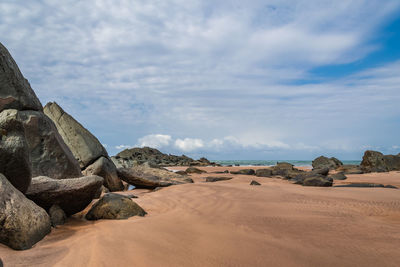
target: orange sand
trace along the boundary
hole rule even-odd
[[[32,249],[24,251],[14,251],[0,244],[0,256],[6,266],[197,266],[400,266],[400,190],[376,188],[330,188],[302,187],[279,179],[225,174],[220,176],[232,176],[234,180],[203,184],[203,177],[221,175],[209,173],[193,176],[196,183],[169,187],[150,193],[146,190],[128,192],[140,195],[135,201],[149,213],[145,218],[134,217],[127,220],[104,220],[91,223],[82,219],[80,214],[69,219],[68,223],[55,229]],[[400,186],[400,172],[378,174],[352,175],[344,182],[374,182]],[[240,169],[246,167],[205,167],[208,172],[230,169]],[[254,179],[262,186],[250,186],[249,182]]]

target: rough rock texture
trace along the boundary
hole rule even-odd
[[[206,173],[206,171],[204,170],[199,169],[194,167],[190,167],[188,168],[184,171],[188,174],[195,173],[195,174],[199,174]]]
[[[362,168],[358,165],[342,165],[336,169],[336,171],[341,172],[343,172],[345,174],[361,174],[364,172],[360,169]]]
[[[91,164],[99,158],[102,157],[108,157],[108,153],[96,137],[93,135],[77,121],[60,107],[57,103],[53,102],[54,103],[47,103],[44,108],[44,112],[55,124],[58,131],[76,159],[77,159],[82,169]]]
[[[51,231],[51,227],[50,218],[46,211],[39,207],[33,202],[26,198],[21,192],[14,188],[8,180],[0,173],[0,242],[14,249],[19,250],[27,249],[31,247],[45,236]]]
[[[108,158],[104,157],[100,157],[100,158],[86,168],[83,172],[83,174],[87,176],[91,175],[95,175],[100,176],[104,178],[104,186],[110,190],[111,191],[121,191],[125,188],[124,187],[121,180],[119,178],[117,172],[117,170],[113,162]]]
[[[320,176],[316,175],[316,176],[306,178],[303,182],[302,185],[305,186],[313,186],[324,187],[328,187],[332,186],[332,181]]]
[[[70,177],[77,177],[82,176],[80,168],[78,163],[65,143],[59,134],[53,122],[46,115],[41,112],[35,111],[19,111],[19,116],[24,125],[26,135],[26,139],[29,147],[32,166],[32,176],[46,176],[57,179],[62,179]]]
[[[254,180],[252,180],[250,184],[251,185],[258,186],[262,185],[261,184]]]
[[[242,169],[238,171],[232,171],[229,173],[234,174],[249,175],[255,175],[255,171],[252,169]]]
[[[14,60],[6,48],[0,43],[0,112],[6,109],[28,110],[32,110],[41,111],[42,107],[41,103],[32,89],[29,83],[23,76]]]
[[[132,201],[129,197],[117,194],[112,193],[108,193],[99,200],[94,204],[86,215],[86,219],[90,220],[107,219],[126,219],[133,216],[144,216],[147,214],[139,205]]]
[[[385,172],[389,171],[400,170],[400,156],[396,155],[383,155],[382,153],[375,151],[371,151],[369,150],[364,153],[363,159],[360,165],[363,172]]]
[[[331,170],[335,169],[344,164],[339,160],[333,157],[332,158],[328,158],[324,156],[321,156],[312,161],[312,165],[313,169],[329,168]]]
[[[57,205],[52,205],[50,208],[48,213],[49,213],[51,221],[51,225],[54,227],[65,224],[67,217],[64,211]]]
[[[159,166],[203,166],[216,165],[215,163],[211,162],[204,158],[202,158],[199,160],[195,160],[184,155],[180,156],[164,154],[157,149],[146,147],[141,148],[137,148],[127,149],[119,153],[115,156],[111,158],[117,168],[129,168],[148,162],[154,167]]]
[[[18,111],[13,109],[9,109],[7,110],[3,110],[0,114],[0,173],[4,174],[14,187],[24,193],[27,189],[31,181],[31,165],[29,148],[25,138],[25,131],[22,123],[18,118]]]
[[[133,168],[118,168],[118,176],[124,181],[139,188],[148,188],[153,189],[157,187],[162,187],[186,183],[193,183],[192,179],[186,176],[184,176],[162,169],[155,168],[151,168],[145,165],[141,165]]]
[[[231,177],[206,177],[205,180],[205,182],[214,182],[223,181],[230,180],[233,178]]]
[[[98,176],[88,176],[76,178],[59,180],[42,176],[33,178],[31,184],[26,193],[26,196],[40,206],[47,210],[49,210],[52,205],[57,205],[69,216],[83,210],[94,198],[99,189],[103,183],[103,178]]]
[[[347,178],[343,172],[338,172],[340,173],[333,174],[328,177],[332,178],[334,180],[343,180],[347,179]]]
[[[261,177],[271,177],[272,175],[272,170],[270,169],[257,169],[255,173],[256,176]]]

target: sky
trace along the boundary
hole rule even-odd
[[[96,136],[112,156],[126,148],[138,146],[151,146],[168,153],[213,159],[309,160],[321,155],[334,156],[344,160],[359,160],[367,149],[379,150],[387,154],[398,154],[400,150],[400,0],[356,0],[351,1],[299,0],[255,0],[251,1],[219,0],[145,0],[27,1],[1,0],[0,5],[0,42],[7,47],[43,104],[54,100]]]

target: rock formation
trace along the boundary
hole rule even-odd
[[[400,170],[400,156],[396,155],[384,155],[380,152],[367,150],[364,154],[363,159],[360,165],[363,172],[385,172],[397,170]]]
[[[312,161],[312,165],[313,169],[328,168],[331,170],[333,170],[343,165],[343,163],[339,160],[333,157],[329,158],[328,158],[324,156],[320,156]]]

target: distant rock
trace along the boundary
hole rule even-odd
[[[33,178],[31,184],[26,193],[26,196],[38,205],[48,211],[52,205],[57,205],[69,216],[81,211],[89,205],[91,201],[95,198],[96,194],[103,183],[103,178],[98,176],[88,176],[76,178],[58,180],[42,176]]]
[[[327,176],[329,173],[330,169],[328,167],[325,167],[321,168],[314,169],[310,172],[308,173],[315,174],[319,174],[325,176]]]
[[[311,186],[324,187],[328,187],[332,186],[333,182],[329,180],[324,177],[320,176],[321,175],[317,175],[315,176],[309,177],[304,180],[302,184],[304,186]]]
[[[382,188],[386,187],[382,184],[370,183],[352,183],[348,184],[336,185],[333,187],[348,187],[365,188],[371,188],[379,187],[377,188]]]
[[[48,213],[49,213],[51,221],[51,225],[54,227],[65,224],[67,217],[64,211],[57,205],[52,205],[50,208]]]
[[[0,43],[0,112],[6,109],[26,110],[30,110],[41,111],[42,107],[41,103],[32,89],[29,83],[23,76],[14,60],[6,48]]]
[[[340,173],[336,173],[329,176],[331,178],[334,180],[343,180],[347,179],[346,175],[342,172],[338,172]]]
[[[25,136],[25,131],[22,123],[18,116],[18,111],[9,109],[7,110],[3,110],[0,114],[0,173],[3,173],[11,183],[12,185],[23,193],[25,193],[31,181],[31,176],[32,172],[31,167],[30,152]]]
[[[336,169],[336,171],[341,172],[343,172],[345,174],[363,174],[363,171],[362,171],[360,166],[358,165],[342,165]]]
[[[51,230],[50,216],[45,211],[30,200],[29,200],[8,181],[4,175],[0,174],[0,242],[14,249],[19,250],[29,249],[36,243],[45,237]]]
[[[138,205],[134,202],[129,197],[113,193],[109,193],[105,195],[93,205],[89,211],[85,216],[87,220],[112,219],[126,219],[133,216],[145,216],[147,213]]]
[[[328,158],[324,156],[321,156],[312,161],[312,165],[313,169],[318,169],[327,168],[331,170],[333,170],[343,165],[343,163],[339,160],[333,157],[329,158]]]
[[[129,168],[137,166],[135,165],[140,165],[146,162],[150,162],[154,165],[156,165],[152,167],[163,166],[203,166],[216,165],[215,163],[211,162],[204,158],[202,158],[199,160],[195,160],[184,155],[180,156],[164,154],[157,149],[146,147],[141,148],[137,148],[127,149],[119,153],[115,156],[111,158],[117,167],[118,168]]]
[[[104,157],[100,157],[100,158],[96,160],[93,164],[89,165],[83,172],[83,174],[87,176],[91,175],[95,175],[100,176],[104,178],[104,186],[110,190],[111,191],[122,191],[124,188],[122,182],[118,176],[117,170],[113,162],[108,158]]]
[[[232,174],[243,175],[255,175],[255,171],[252,169],[242,169],[238,171],[233,171],[229,172]]]
[[[205,177],[205,182],[214,182],[223,181],[230,180],[233,178],[231,177]]]
[[[254,180],[252,180],[250,184],[251,185],[258,186],[262,185],[261,184]]]
[[[272,170],[270,169],[258,169],[255,171],[255,175],[259,177],[272,177]]]
[[[180,170],[178,171],[177,171],[174,173],[181,175],[187,175],[186,171]]]
[[[363,172],[367,173],[370,172],[385,172],[397,170],[400,170],[400,156],[390,155],[383,155],[382,153],[375,151],[371,151],[369,150],[364,153],[363,159],[360,165]]]
[[[192,173],[199,174],[206,173],[206,171],[193,167],[190,167],[188,168],[184,171],[188,174],[194,174]]]

